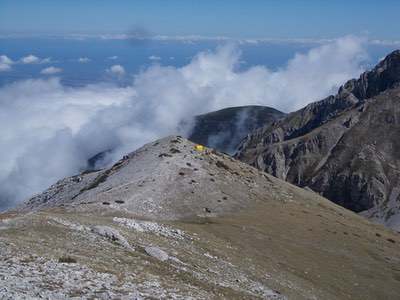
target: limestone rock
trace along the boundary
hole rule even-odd
[[[169,259],[169,255],[164,251],[157,247],[147,246],[149,247],[145,247],[144,249],[147,254],[161,261],[165,261]]]
[[[134,250],[130,245],[126,239],[116,230],[110,227],[106,226],[95,226],[92,228],[92,232],[107,239],[120,245],[130,250]]]

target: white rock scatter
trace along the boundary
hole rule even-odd
[[[124,247],[129,250],[134,251],[134,249],[124,237],[116,230],[110,227],[106,226],[96,226],[92,227],[92,232],[101,236]]]
[[[122,218],[114,217],[113,221],[124,226],[132,229],[139,232],[144,232],[153,233],[157,235],[169,238],[173,238],[183,240],[181,239],[190,238],[184,231],[150,221],[143,221],[134,219]]]
[[[61,300],[68,299],[119,299],[123,300],[142,299],[135,285],[130,280],[119,284],[118,279],[115,275],[105,273],[100,273],[79,264],[72,264],[60,263],[53,261],[47,261],[42,258],[32,259],[31,261],[12,258],[4,262],[0,262],[0,299],[5,300],[24,299],[28,300],[33,299]]]
[[[161,261],[166,261],[169,259],[169,255],[164,251],[157,247],[149,246],[147,247],[144,248],[144,249],[147,254]]]
[[[79,231],[91,231],[90,227],[74,223],[64,219],[56,217],[51,217],[51,220],[64,226],[67,227],[72,230]]]

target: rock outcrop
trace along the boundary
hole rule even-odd
[[[400,200],[398,196],[400,163],[399,157],[400,145],[398,141],[400,134],[400,97],[400,51],[395,51],[388,56],[372,70],[361,75],[359,79],[350,80],[338,90],[338,94],[309,105],[302,109],[271,125],[266,126],[253,132],[244,139],[239,147],[236,157],[275,176],[300,186],[310,188],[338,204],[400,230]]]

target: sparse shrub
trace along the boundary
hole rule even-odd
[[[63,256],[59,258],[58,261],[60,263],[77,263],[77,260],[74,258],[70,256]]]

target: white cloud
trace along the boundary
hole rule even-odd
[[[109,69],[105,70],[109,73],[120,77],[125,75],[126,72],[125,71],[124,67],[120,65],[115,65],[111,66]]]
[[[44,75],[51,75],[61,73],[63,70],[61,68],[53,67],[55,66],[52,66],[42,69],[40,73]]]
[[[118,59],[118,56],[111,56],[107,58],[110,60],[114,60]]]
[[[24,64],[28,64],[39,63],[40,61],[40,59],[36,56],[32,55],[28,55],[28,56],[21,58],[21,62]]]
[[[149,56],[149,60],[156,61],[162,60],[161,59],[161,57],[159,56],[151,55],[153,56]]]
[[[0,64],[0,72],[7,71],[11,70],[11,66],[7,64]]]
[[[5,55],[0,55],[0,72],[4,71],[8,71],[11,70],[11,65],[15,63],[7,56]]]
[[[83,63],[87,63],[91,61],[92,60],[87,57],[80,57],[78,60],[78,62]]]
[[[194,57],[188,65],[178,68],[167,66],[154,65],[136,75],[132,83],[124,87],[100,84],[76,88],[65,87],[56,79],[20,81],[0,88],[0,127],[2,131],[0,138],[0,204],[23,199],[47,187],[59,179],[76,173],[85,168],[87,159],[101,151],[115,149],[109,156],[109,160],[116,160],[124,153],[129,152],[150,141],[179,131],[179,122],[186,117],[229,106],[256,104],[272,106],[285,111],[293,110],[326,96],[348,79],[359,75],[362,70],[361,65],[366,56],[361,39],[347,37],[316,48],[306,53],[297,55],[278,71],[271,71],[262,65],[239,71],[240,53],[234,46],[219,47],[215,52],[203,52]],[[113,69],[119,75],[124,68],[119,66]]]
[[[46,58],[42,59],[34,55],[31,54],[27,56],[21,58],[20,61],[23,64],[39,64],[50,63],[51,61],[51,59],[50,58]]]
[[[4,55],[0,55],[0,64],[6,64],[10,65],[14,63],[8,56]]]

